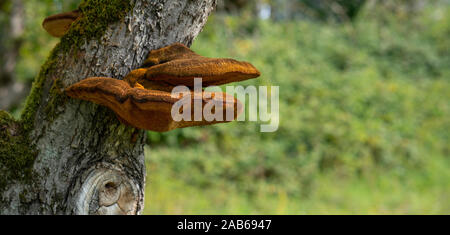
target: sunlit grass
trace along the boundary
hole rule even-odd
[[[448,170],[450,166],[450,161],[439,158],[430,158],[423,170],[410,171],[401,177],[394,172],[387,172],[379,171],[361,178],[341,176],[337,173],[325,174],[316,179],[316,184],[309,195],[295,197],[289,196],[283,191],[273,192],[270,188],[260,187],[260,191],[251,196],[233,189],[233,185],[214,185],[207,188],[203,188],[187,184],[181,179],[174,178],[163,165],[148,164],[145,214],[283,214],[450,214],[450,174]],[[147,158],[151,156],[150,151],[147,150]]]

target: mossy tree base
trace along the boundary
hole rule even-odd
[[[145,140],[143,132],[120,124],[110,110],[91,103],[70,99],[64,93],[64,88],[88,77],[101,76],[121,79],[132,70],[140,67],[149,51],[177,42],[189,45],[201,30],[215,5],[216,0],[85,0],[80,7],[84,17],[75,23],[69,32],[54,49],[35,81],[20,121],[16,121],[4,112],[0,112],[0,168],[3,178],[0,182],[0,214],[138,214],[142,211],[145,174],[143,148]]]

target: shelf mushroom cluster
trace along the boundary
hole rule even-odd
[[[259,77],[261,73],[250,63],[237,61],[233,59],[211,58],[200,56],[184,45],[179,42],[163,48],[151,51],[141,68],[132,71],[122,80],[112,78],[100,77],[88,78],[66,88],[66,94],[72,98],[84,100],[108,107],[115,112],[119,120],[123,123],[137,128],[159,132],[164,132],[179,128],[209,125],[219,123],[230,122],[225,118],[218,120],[206,120],[202,115],[201,120],[195,118],[194,108],[190,109],[190,119],[174,121],[172,115],[173,105],[188,102],[192,104],[201,103],[203,108],[210,103],[220,104],[223,117],[226,117],[229,112],[234,114],[234,120],[242,111],[242,104],[233,96],[220,92],[210,92],[194,90],[194,78],[202,78],[202,87],[221,85]],[[70,20],[75,21],[79,16],[78,12],[69,12],[46,18],[43,25],[46,30],[53,36],[61,36],[65,34],[70,26]],[[173,88],[181,85],[189,88],[189,95],[171,94]]]

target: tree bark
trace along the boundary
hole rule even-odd
[[[67,34],[55,49],[39,75],[36,79],[21,121],[12,121],[8,118],[0,118],[0,138],[10,138],[15,142],[29,146],[26,153],[33,156],[25,158],[16,151],[10,151],[7,157],[0,147],[1,173],[10,177],[0,187],[1,196],[0,207],[1,214],[140,214],[143,208],[145,181],[145,170],[143,149],[145,141],[145,132],[121,125],[112,112],[106,108],[87,102],[71,99],[64,95],[63,88],[89,77],[100,76],[121,79],[133,69],[139,68],[149,51],[177,42],[190,45],[205,24],[208,16],[216,5],[216,0],[130,0],[130,9],[123,18],[115,22],[107,22],[107,27],[98,38],[86,39],[85,34]],[[96,7],[107,7],[124,0],[85,0],[86,5],[95,2]],[[27,166],[26,161],[31,161],[30,170],[20,169],[18,174],[6,166]],[[89,27],[103,22],[90,22]],[[79,42],[82,39],[81,43],[63,44],[70,42]],[[22,161],[12,163],[13,159]]]

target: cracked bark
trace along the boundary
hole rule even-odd
[[[62,81],[61,89],[88,77],[97,76],[111,77],[121,79],[133,69],[139,68],[149,51],[177,42],[189,45],[201,30],[216,4],[216,0],[132,0],[133,8],[123,20],[110,24],[100,40],[90,40],[75,50],[57,52],[58,60],[55,67],[46,76],[42,91],[42,96],[30,137],[38,152],[33,168],[33,181],[26,183],[12,181],[1,193],[0,213],[5,214],[140,214],[143,208],[145,181],[145,171],[143,147],[145,140],[144,132],[120,124],[110,110],[91,103],[60,97],[67,100],[54,108],[55,118],[48,118],[45,109],[52,97],[51,88],[56,80]]]

